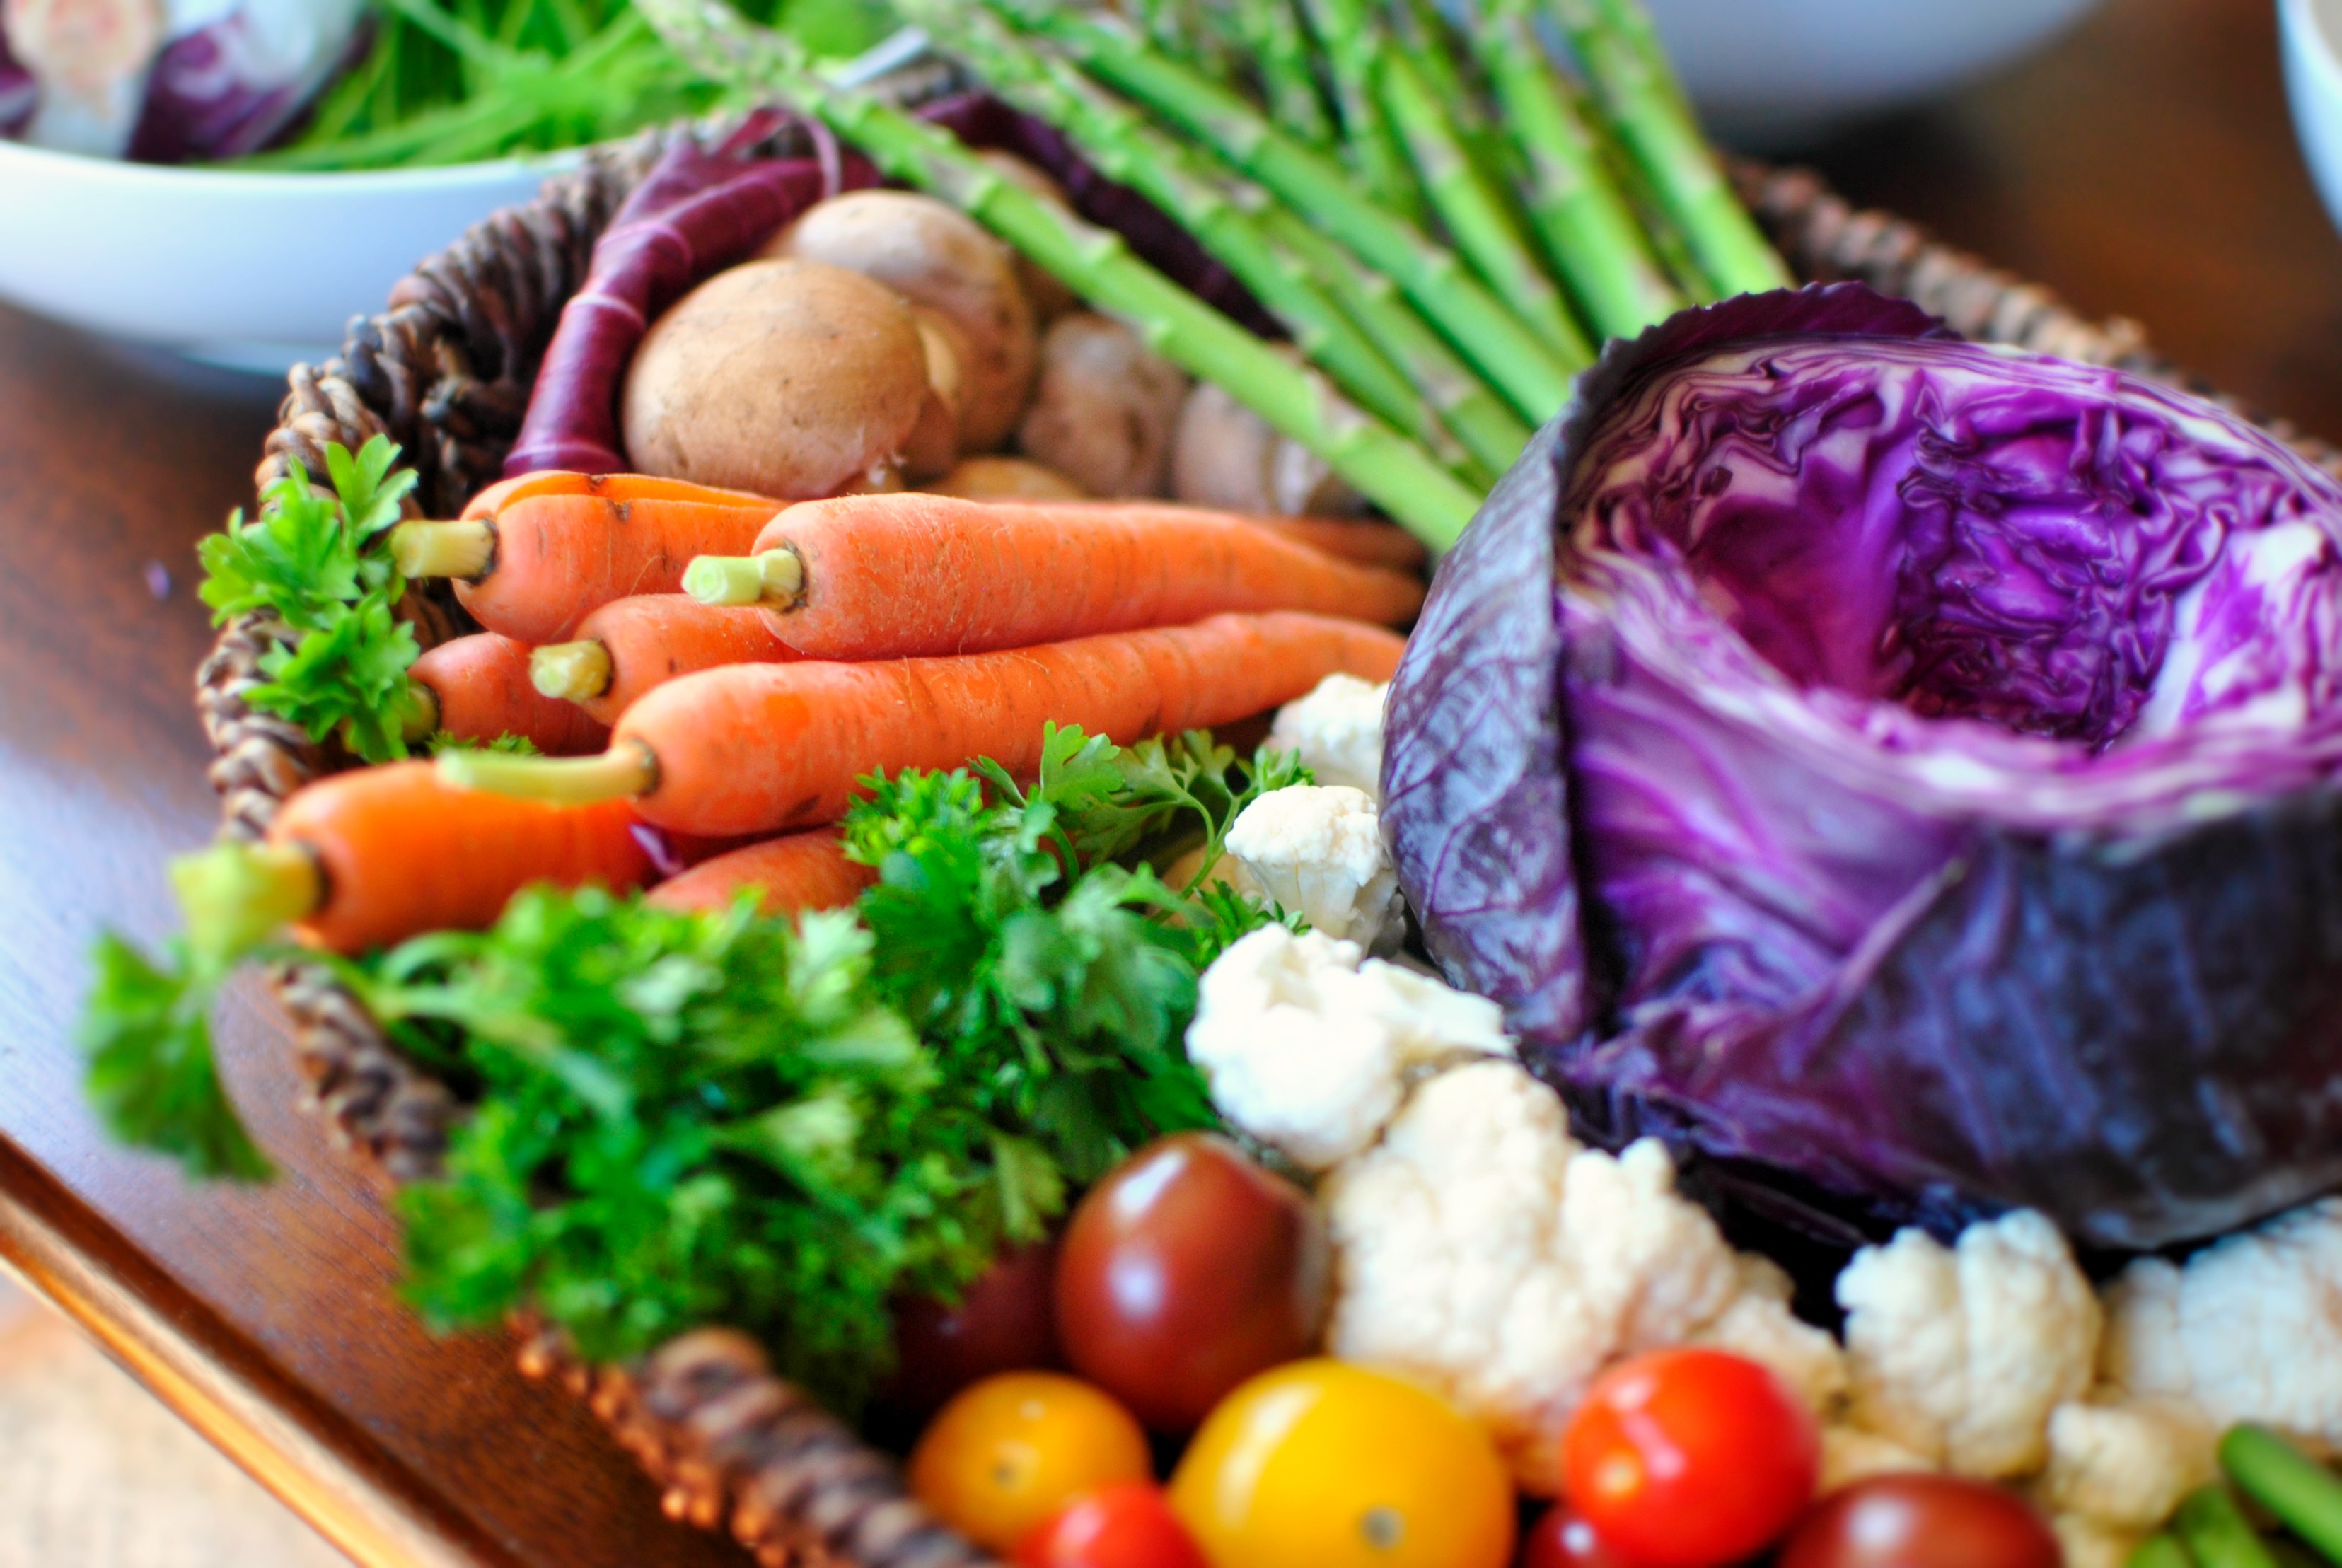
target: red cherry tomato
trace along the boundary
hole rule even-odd
[[[1079,1497],[1020,1543],[1012,1561],[1021,1568],[1209,1568],[1206,1559],[1168,1504],[1161,1489],[1148,1483],[1128,1483],[1101,1488]]]
[[[1766,1368],[1739,1356],[1706,1349],[1676,1349],[1636,1357],[1598,1379],[1562,1434],[1564,1490],[1572,1509],[1627,1559],[1644,1568],[1719,1568],[1755,1553],[1786,1530],[1810,1500],[1819,1474],[1819,1431],[1814,1417]]]
[[[1565,1506],[1556,1506],[1541,1516],[1526,1535],[1520,1568],[1635,1568],[1593,1530],[1591,1524]]]
[[[1063,1363],[1056,1334],[1053,1290],[1056,1248],[1053,1240],[1006,1250],[968,1288],[956,1306],[927,1299],[905,1303],[896,1312],[897,1369],[886,1390],[888,1404],[916,1414],[934,1412],[965,1387],[1000,1372],[1055,1368]]]
[[[1823,1498],[1797,1526],[1778,1558],[1778,1568],[2059,1568],[2060,1544],[2037,1514],[2008,1492],[1982,1483],[1936,1474],[1889,1474],[1860,1481]]]
[[[1056,1279],[1057,1324],[1066,1354],[1074,1368],[1125,1403],[1148,1426],[1166,1433],[1190,1430],[1230,1391],[1257,1373],[1309,1353],[1326,1303],[1329,1252],[1322,1223],[1302,1190],[1256,1164],[1224,1138],[1189,1133],[1157,1141],[1131,1157],[1084,1198],[1065,1233]]]

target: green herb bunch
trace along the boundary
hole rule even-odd
[[[402,501],[416,482],[412,470],[392,471],[400,449],[376,434],[354,455],[336,443],[325,449],[332,493],[318,492],[297,465],[264,491],[259,516],[247,521],[240,510],[198,547],[205,575],[198,593],[218,624],[252,612],[273,614],[298,636],[270,647],[259,663],[266,681],[245,694],[251,705],[300,724],[314,740],[338,734],[353,753],[372,763],[405,755],[400,719],[406,707],[407,671],[420,652],[411,626],[397,619],[395,608],[406,587],[379,540],[399,519]]]

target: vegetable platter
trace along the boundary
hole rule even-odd
[[[848,89],[723,8],[658,0],[646,11],[707,73],[787,105],[601,149],[419,267],[325,366],[298,368],[260,475],[265,508],[204,547],[222,638],[197,681],[226,828],[174,872],[190,933],[161,964],[109,939],[89,1028],[93,1094],[116,1130],[216,1175],[265,1176],[211,1072],[200,1014],[227,964],[266,959],[323,1111],[402,1184],[411,1300],[437,1323],[517,1323],[525,1369],[575,1387],[695,1524],[726,1530],[771,1563],[1707,1568],[1771,1552],[1787,1568],[2262,1563],[2269,1517],[2314,1550],[2342,1550],[2342,1487],[2300,1448],[2342,1432],[2342,1397],[2262,1374],[2249,1347],[2293,1332],[2334,1264],[2319,1136],[2326,578],[2342,492],[2332,458],[2176,391],[2139,340],[1787,172],[1717,165],[1621,0],[1556,6],[1596,79],[1589,100],[1498,44],[1467,65],[1430,11],[1312,8],[1324,58],[1235,68],[1228,15],[919,6],[946,54]],[[2139,1006],[2176,920],[2228,1026]],[[2150,565],[2071,566],[2107,515],[2159,544]],[[1322,151],[1268,129],[1249,100],[1286,92],[1326,115]],[[1926,570],[1952,540],[1998,565],[2015,597],[1943,598],[1991,573]],[[1579,177],[1542,184],[1468,77]],[[2214,1343],[2190,1323],[2223,1305],[2262,1321]],[[1812,516],[1869,530],[1799,554]],[[2087,748],[2136,722],[2147,760]]]

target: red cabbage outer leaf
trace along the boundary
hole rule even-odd
[[[1957,344],[1915,308],[1843,285],[1744,299],[1683,316],[1605,355],[1444,566],[1392,694],[1385,820],[1429,945],[1452,977],[1502,1001],[1597,1138],[1663,1134],[1725,1194],[1821,1233],[2036,1206],[2087,1244],[2137,1249],[2220,1233],[2342,1182],[2342,692],[2341,488],[2273,441],[2205,404],[2127,376]]]
[[[775,160],[756,157],[752,149],[777,131],[783,117],[769,112],[751,116],[726,143],[709,149],[687,136],[675,144],[622,205],[596,243],[586,283],[565,305],[535,385],[523,425],[503,469],[506,477],[551,469],[601,474],[625,471],[616,403],[626,366],[653,319],[698,281],[745,257],[787,222],[826,195],[877,184],[876,169],[858,155]]]
[[[298,6],[244,6],[165,43],[149,71],[141,111],[125,155],[134,161],[165,164],[217,161],[257,152],[282,139],[298,125],[323,87],[363,59],[375,30],[355,4],[320,4]]]

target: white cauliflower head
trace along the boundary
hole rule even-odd
[[[1375,799],[1365,792],[1346,785],[1293,786],[1262,794],[1239,814],[1226,833],[1226,846],[1262,890],[1285,909],[1301,914],[1312,926],[1332,937],[1355,939],[1371,947],[1386,935],[1404,934],[1404,918],[1396,870],[1382,835]]]
[[[1490,1429],[1526,1487],[1547,1494],[1558,1489],[1556,1434],[1590,1383],[1612,1361],[1639,1351],[1693,1341],[1729,1323],[1736,1349],[1763,1360],[1788,1346],[1777,1371],[1791,1385],[1830,1383],[1812,1364],[1830,1354],[1828,1337],[1793,1322],[1768,1273],[1747,1274],[1706,1213],[1675,1193],[1672,1164],[1657,1143],[1639,1143],[1616,1158],[1574,1144],[1559,1099],[1514,1064],[1486,1063],[1457,1067],[1421,1084],[1376,1147],[1339,1167],[1322,1193],[1336,1255],[1336,1293],[1328,1345],[1341,1358],[1397,1368],[1430,1382]]]
[[[1206,1076],[1216,1105],[1232,1124],[1313,1170],[1325,1169],[1371,1144],[1399,1108],[1408,1074],[1456,1056],[1509,1056],[1514,1049],[1496,1004],[1395,964],[1366,958],[1358,945],[1315,932],[1298,935],[1274,924],[1251,933],[1225,951],[1201,978],[1197,1011],[1186,1040],[1188,1056]]]
[[[2081,1398],[2090,1384],[2101,1323],[2098,1302],[2056,1226],[2037,1213],[2022,1212],[1969,1227],[1950,1250],[1918,1230],[1905,1230],[1887,1245],[1859,1252],[1837,1282],[1837,1299],[1846,1310],[1855,1423],[1957,1473],[1988,1479],[2030,1473],[2046,1462],[2050,1413],[2059,1404]]]
[[[1356,787],[1378,800],[1384,735],[1384,709],[1389,689],[1342,673],[1327,676],[1309,694],[1278,710],[1267,742],[1273,748],[1297,752],[1320,784]]]
[[[2289,1213],[2253,1231],[2231,1236],[2178,1265],[2158,1258],[2136,1261],[2107,1288],[2103,1374],[2107,1383],[2124,1393],[2187,1400],[2219,1426],[2247,1421],[2267,1423],[2322,1452],[2342,1449],[2342,1199],[2330,1199]]]
[[[2041,1494],[2054,1510],[2090,1519],[2116,1532],[2150,1533],[2163,1525],[2188,1493],[2215,1476],[2217,1432],[2194,1407],[2177,1401],[2141,1400],[2115,1404],[2067,1403],[2054,1411],[2048,1425],[2049,1463],[2041,1483]]]

